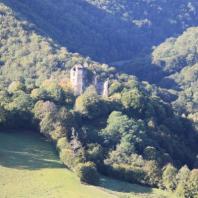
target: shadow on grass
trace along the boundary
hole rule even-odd
[[[117,180],[111,179],[104,177],[102,177],[100,181],[100,187],[116,192],[131,193],[138,193],[140,194],[151,193],[153,192],[152,188],[144,187],[139,185],[127,183],[128,182],[124,182]]]
[[[0,165],[6,167],[20,169],[27,169],[32,170],[46,168],[60,168],[64,166],[60,163],[60,162],[56,153],[53,149],[51,144],[44,138],[39,135],[31,133],[12,133],[8,132],[10,133],[0,133]]]

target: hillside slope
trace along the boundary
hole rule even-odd
[[[92,61],[87,58],[85,58],[78,54],[73,54],[69,52],[66,48],[60,46],[53,40],[49,38],[42,34],[38,27],[31,23],[25,20],[22,16],[18,16],[16,12],[15,12],[4,4],[0,2],[0,22],[1,26],[0,31],[0,79],[2,85],[9,84],[11,81],[18,80],[22,81],[30,88],[40,84],[44,80],[54,75],[57,78],[62,76],[67,75],[67,71],[76,63],[86,63],[94,64],[101,71],[106,70],[104,71],[108,72],[107,66]]]
[[[157,65],[160,68],[167,73],[165,77],[160,79],[159,85],[171,89],[178,91],[178,99],[173,103],[180,113],[184,113],[192,119],[198,121],[197,115],[198,109],[198,51],[197,53],[198,45],[198,27],[194,27],[188,29],[181,35],[175,38],[170,38],[160,45],[154,50],[152,55],[153,57],[153,63]]]
[[[78,52],[83,55],[88,56],[95,60],[106,62],[113,62],[121,60],[131,59],[137,56],[141,57],[141,56],[150,52],[153,45],[157,45],[166,38],[172,36],[182,33],[187,27],[194,26],[198,24],[194,18],[196,18],[198,14],[197,10],[198,4],[196,1],[184,0],[164,0],[160,1],[154,0],[150,1],[146,0],[137,0],[133,1],[123,0],[62,0],[58,1],[52,0],[45,0],[41,1],[37,0],[31,1],[33,0],[0,0],[18,13],[24,17],[30,22],[34,24],[39,28],[41,32],[57,41],[63,46],[67,47],[71,52]],[[127,71],[131,71],[129,67]]]
[[[164,177],[167,167],[173,169],[175,177],[187,165],[192,169],[197,167],[197,155],[198,149],[197,144],[198,136],[195,132],[190,121],[175,112],[171,105],[165,102],[157,95],[159,89],[146,82],[139,82],[136,77],[120,73],[104,64],[100,64],[78,54],[70,52],[54,39],[50,38],[48,32],[45,28],[49,27],[51,13],[56,13],[51,10],[48,21],[42,25],[35,22],[46,21],[39,14],[44,15],[44,11],[36,13],[35,6],[43,5],[50,1],[39,1],[37,5],[30,1],[26,7],[27,1],[3,1],[0,5],[0,21],[1,25],[0,34],[0,64],[0,127],[8,129],[13,128],[18,130],[25,129],[32,130],[36,129],[54,142],[61,159],[66,166],[80,175],[81,181],[93,184],[99,184],[98,173],[117,178],[124,181],[156,187],[163,187],[169,191],[169,185]],[[74,92],[74,83],[69,80],[69,69],[76,64],[80,64],[81,71],[85,71],[87,79],[90,81],[79,97]],[[95,85],[98,79],[106,80],[109,79],[108,89],[109,95],[104,97],[97,92]],[[196,171],[187,168],[188,174],[192,174],[192,181],[197,180]],[[188,179],[184,180],[187,189],[190,194],[192,188],[197,188],[197,186],[188,186]],[[81,5],[78,1],[63,1],[67,3]],[[92,172],[87,178],[85,170]],[[82,83],[86,82],[81,78],[77,78]],[[78,24],[74,29],[82,26]],[[49,15],[49,6],[46,11]],[[175,190],[173,185],[170,190]],[[52,8],[56,9],[56,3]],[[77,18],[77,22],[82,21]],[[83,37],[79,37],[84,42]]]

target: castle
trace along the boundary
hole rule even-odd
[[[108,97],[109,93],[109,80],[103,81],[99,80],[98,76],[93,72],[90,72],[90,70],[88,70],[87,66],[81,65],[82,64],[77,64],[73,66],[70,71],[70,81],[75,94],[76,95],[81,95],[86,89],[88,87],[91,85],[94,85],[99,95],[101,95],[104,97]]]

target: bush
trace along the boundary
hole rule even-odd
[[[162,180],[163,184],[165,188],[166,189],[170,191],[174,191],[176,187],[176,180],[177,170],[172,164],[168,164],[164,169],[163,171]]]
[[[78,165],[76,170],[79,177],[80,177],[80,181],[84,183],[96,185],[99,183],[99,175],[96,168],[95,164],[91,162],[87,162],[85,163],[81,163]]]
[[[161,185],[161,179],[162,181],[161,174],[162,174],[158,163],[155,161],[147,161],[145,164],[144,169],[146,173],[145,182],[148,185],[154,187],[160,187]]]
[[[60,159],[64,164],[66,167],[72,170],[73,170],[76,164],[76,162],[75,164],[76,160],[71,149],[67,148],[60,150],[60,155],[59,153]]]
[[[187,183],[187,189],[185,195],[186,198],[198,198],[198,169],[193,169],[190,174],[190,176]]]
[[[75,105],[75,109],[76,111],[81,113],[84,116],[89,119],[93,119],[100,118],[106,116],[109,112],[108,102],[102,99],[97,93],[94,87],[89,87],[85,92],[76,99]]]
[[[189,181],[190,171],[189,169],[186,165],[181,168],[180,169],[178,172],[177,177],[176,175],[177,183],[176,193],[178,197],[185,197],[185,193],[186,195],[188,188],[187,190],[188,179]]]
[[[128,165],[119,164],[115,164],[111,166],[105,165],[106,172],[103,173],[105,174],[112,177],[116,179],[123,180],[131,183],[144,184],[145,184],[144,179],[146,176],[146,174],[144,170],[140,168],[136,167],[132,167]]]
[[[56,147],[57,147],[58,151],[60,151],[64,149],[68,148],[69,143],[68,142],[67,138],[65,137],[60,138],[58,139]]]
[[[103,151],[102,147],[98,144],[89,144],[88,147],[86,154],[86,157],[88,161],[91,161],[97,164],[97,165],[102,163],[104,157],[103,155]]]

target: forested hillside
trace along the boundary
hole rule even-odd
[[[198,2],[187,0],[151,0],[135,0],[131,1],[125,0],[61,0],[57,1],[53,0],[36,0],[32,1],[26,0],[0,0],[11,7],[11,8],[37,26],[41,32],[57,41],[63,46],[67,47],[71,52],[78,52],[83,55],[91,57],[92,59],[104,62],[112,62],[140,57],[147,55],[151,50],[153,45],[157,45],[167,38],[182,33],[188,27],[197,25],[198,23],[195,19],[198,14],[197,10],[198,6]],[[129,67],[126,71],[130,71]]]
[[[10,9],[1,3],[0,6],[0,23],[1,21],[0,36],[1,40],[0,41],[0,62],[1,66],[0,71],[1,83],[6,84],[11,81],[18,80],[22,81],[27,87],[34,87],[37,83],[37,85],[42,81],[54,75],[54,78],[57,77],[63,78],[63,74],[67,76],[67,72],[74,64],[79,63],[89,62],[100,68],[100,70],[108,73],[108,69],[106,65],[102,65],[89,60],[89,58],[84,58],[78,54],[72,54],[68,52],[66,48],[62,47],[55,42],[51,39],[38,34],[39,30],[37,27],[27,21],[24,20],[24,18],[17,19],[16,14]]]
[[[173,101],[173,104],[180,113],[186,115],[194,121],[198,122],[197,111],[198,113],[198,54],[197,50],[198,46],[198,27],[194,27],[186,30],[183,34],[176,38],[170,38],[160,45],[154,50],[152,55],[153,57],[153,63],[166,72],[166,76],[159,80],[158,84],[163,87],[174,90],[177,92],[178,97],[176,101]]]
[[[0,119],[1,129],[25,129],[38,131],[47,137],[55,146],[62,162],[68,168],[76,172],[82,181],[89,184],[98,184],[100,174],[137,184],[161,188],[175,192],[182,197],[196,197],[198,190],[198,174],[197,170],[198,162],[197,156],[198,152],[198,134],[191,121],[182,115],[182,108],[187,109],[188,105],[181,105],[178,97],[182,91],[193,88],[190,92],[195,98],[195,102],[191,99],[184,100],[193,103],[192,109],[196,108],[196,84],[197,80],[196,69],[196,44],[185,41],[192,34],[193,39],[197,37],[197,28],[192,28],[177,39],[169,39],[163,44],[155,49],[153,53],[153,62],[151,66],[152,56],[148,53],[155,42],[150,38],[156,35],[156,43],[168,35],[176,34],[195,21],[190,17],[197,15],[192,6],[196,7],[196,3],[186,4],[186,1],[175,1],[175,5],[168,1],[138,1],[132,4],[127,1],[115,1],[115,11],[111,11],[111,1],[74,1],[68,0],[56,1],[49,0],[37,1],[17,0],[19,1],[2,0],[0,4],[0,97]],[[96,74],[98,78],[109,79],[108,96],[104,97],[98,94],[92,83],[80,96],[75,94],[69,78],[69,71],[75,64],[86,65],[87,72]],[[139,60],[144,63],[142,69],[146,68],[145,74],[153,79],[153,74],[157,76],[155,82],[161,89],[144,81],[140,82],[136,77],[119,72],[114,68],[93,61],[89,58],[81,55],[87,55],[98,60],[112,61],[129,58],[137,57],[134,61]],[[170,9],[175,9],[186,19],[182,24],[176,16],[177,25],[174,31],[167,32],[166,36],[159,31],[157,22],[151,21],[159,17],[149,18],[150,14],[158,12],[148,12],[151,8],[156,9],[157,5],[157,10]],[[137,8],[142,8],[144,15],[148,16],[148,20],[144,21],[147,25],[139,25],[141,17],[134,16],[134,21],[130,22]],[[135,10],[125,17],[119,14],[120,5],[127,12]],[[150,59],[144,56],[140,59],[140,53],[147,54]],[[186,72],[193,76],[189,78],[184,76]],[[196,83],[192,88],[188,81]],[[177,48],[177,41],[182,43],[178,45],[183,49]],[[155,67],[156,74],[150,67]],[[72,53],[74,51],[80,52],[82,54]],[[170,87],[165,83],[171,82]],[[146,31],[149,26],[151,31]],[[140,75],[143,80],[145,75]],[[189,57],[189,51],[193,51]],[[171,78],[165,82],[167,77]],[[154,25],[150,24],[149,19]],[[141,13],[140,9],[137,13]]]

